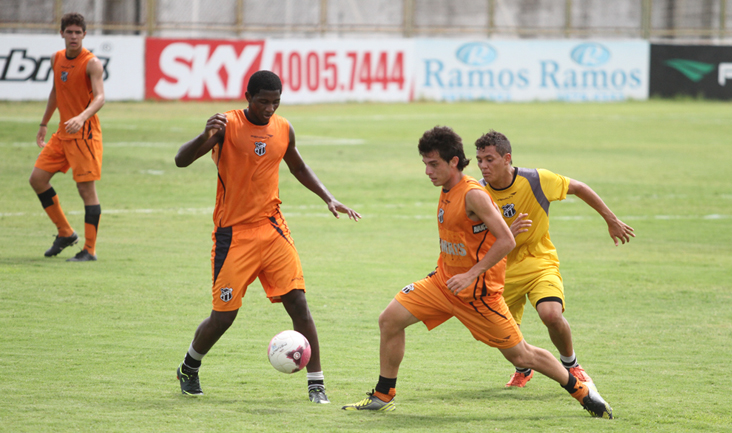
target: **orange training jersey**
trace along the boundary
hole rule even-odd
[[[83,47],[81,53],[73,59],[66,58],[66,49],[56,52],[53,63],[54,79],[57,105],[60,116],[59,128],[56,133],[63,140],[78,139],[90,139],[101,140],[101,128],[98,116],[96,114],[87,120],[79,131],[73,135],[66,132],[64,123],[84,111],[92,101],[94,96],[92,90],[91,81],[87,73],[87,63],[95,57],[89,50]]]
[[[467,215],[465,200],[466,195],[471,189],[485,191],[478,181],[466,174],[458,184],[448,191],[442,190],[438,210],[438,224],[441,252],[439,257],[437,274],[441,277],[444,283],[454,275],[466,272],[482,259],[496,240],[495,236],[489,232],[484,222],[471,220]],[[502,293],[504,286],[506,259],[504,258],[476,279],[469,287],[461,291],[458,295],[462,300],[469,302],[479,298],[497,293]]]
[[[289,123],[286,119],[275,114],[270,119],[267,125],[255,125],[248,121],[243,110],[233,110],[225,113],[228,119],[223,143],[213,147],[212,157],[218,168],[218,183],[216,204],[213,216],[215,225],[220,228],[241,224],[257,223],[276,214],[279,209],[279,166],[287,150],[289,143]]]

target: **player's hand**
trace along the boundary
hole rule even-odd
[[[630,241],[630,237],[635,237],[634,229],[621,221],[618,218],[608,223],[608,227],[609,233],[615,244],[615,246],[618,246],[620,241],[623,244]]]
[[[84,126],[84,121],[78,116],[72,118],[64,123],[66,132],[70,134],[74,134],[80,130]]]
[[[40,148],[44,148],[46,144],[45,139],[45,138],[47,131],[47,126],[40,126],[36,137],[36,143]]]
[[[513,222],[510,227],[510,229],[514,237],[514,238],[519,234],[527,232],[529,228],[532,224],[532,220],[525,219],[529,216],[525,213],[520,213]]]
[[[217,133],[221,130],[225,130],[227,122],[226,115],[221,113],[216,113],[207,120],[206,126],[204,131],[204,135],[207,140]]]
[[[328,203],[328,208],[333,214],[337,218],[339,218],[339,213],[343,213],[348,215],[350,220],[351,219],[357,222],[361,218],[362,218],[360,214],[354,210],[344,205],[337,200],[333,200]]]
[[[447,282],[447,287],[452,293],[456,295],[464,289],[468,287],[475,279],[468,273],[463,273],[452,276]]]

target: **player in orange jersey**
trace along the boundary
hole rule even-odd
[[[558,382],[594,416],[612,418],[612,410],[599,394],[574,377],[546,350],[529,345],[524,339],[502,296],[506,260],[505,256],[514,248],[515,240],[509,228],[503,221],[494,202],[478,181],[462,172],[469,162],[464,153],[461,138],[449,127],[436,127],[424,133],[419,142],[418,149],[426,168],[425,172],[435,186],[441,187],[437,218],[441,249],[437,269],[425,278],[403,288],[380,315],[380,375],[375,389],[363,401],[344,406],[345,410],[391,411],[395,409],[395,403],[397,374],[405,352],[405,328],[421,321],[431,330],[452,317],[458,318],[470,331],[475,339],[499,350],[514,366],[535,369]]]
[[[477,162],[483,176],[481,183],[501,208],[502,217],[511,228],[516,240],[516,246],[507,257],[506,283],[503,296],[516,322],[521,323],[527,296],[538,313],[560,355],[562,363],[575,376],[594,387],[593,381],[578,362],[573,346],[570,326],[563,314],[565,303],[563,282],[559,270],[559,261],[556,249],[549,236],[549,206],[552,201],[565,199],[568,193],[575,195],[592,207],[606,220],[609,233],[616,246],[621,242],[625,243],[635,236],[631,227],[619,220],[598,195],[587,184],[541,169],[516,168],[512,166],[511,144],[504,134],[491,130],[476,141]],[[511,387],[524,387],[534,374],[529,368],[517,369],[506,386]]]
[[[85,17],[75,12],[63,15],[61,22],[61,35],[65,42],[65,50],[58,51],[51,60],[54,74],[54,81],[36,139],[37,144],[42,150],[37,159],[29,181],[48,215],[59,231],[51,247],[45,253],[46,257],[56,256],[65,248],[76,243],[79,237],[67,220],[55,191],[49,182],[56,172],[66,173],[71,167],[78,191],[85,205],[85,242],[83,250],[66,261],[95,261],[97,233],[101,209],[94,182],[100,179],[103,153],[101,129],[97,112],[104,105],[103,64],[89,51],[81,46],[86,33]],[[59,128],[45,144],[48,123],[57,107],[60,115]]]
[[[275,114],[280,102],[282,85],[278,75],[268,71],[257,71],[249,80],[246,93],[248,109],[215,114],[208,119],[204,132],[181,147],[175,158],[177,166],[185,167],[210,151],[218,169],[218,186],[214,218],[212,261],[213,283],[212,289],[213,307],[211,314],[199,325],[184,360],[177,372],[183,394],[202,395],[198,373],[202,358],[234,322],[248,286],[258,277],[271,302],[281,302],[292,319],[294,329],[304,335],[311,343],[312,353],[307,369],[309,399],[315,403],[325,404],[330,403],[326,395],[320,357],[318,335],[306,301],[304,280],[299,258],[280,208],[278,175],[280,162],[284,160],[297,180],[321,198],[336,218],[343,212],[356,222],[362,216],[335,199],[301,157],[296,147],[294,130],[287,120]]]

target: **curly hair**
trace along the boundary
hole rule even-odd
[[[86,32],[86,27],[85,18],[80,13],[67,13],[62,16],[61,23],[61,29],[62,33],[68,26],[73,25],[77,25],[81,27],[84,32]]]
[[[265,70],[261,70],[254,73],[250,78],[247,85],[247,91],[251,96],[255,96],[261,90],[278,90],[282,93],[282,83],[279,77],[273,72]]]
[[[508,153],[512,153],[512,150],[510,142],[504,134],[491,129],[488,133],[484,134],[475,141],[476,150],[479,150],[489,146],[496,146],[496,151],[499,155],[504,156]]]
[[[424,156],[429,153],[435,151],[439,153],[441,159],[448,162],[457,156],[459,160],[457,167],[461,172],[468,165],[470,160],[466,158],[464,153],[462,139],[452,128],[444,126],[437,126],[425,132],[419,141],[418,148],[420,155]]]

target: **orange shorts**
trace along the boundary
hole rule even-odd
[[[101,180],[103,149],[101,140],[74,139],[70,140],[61,140],[55,132],[39,155],[34,166],[51,173],[61,172],[66,173],[70,167],[73,172],[73,178],[77,183]]]
[[[212,258],[213,283],[212,287],[213,311],[231,311],[239,309],[248,286],[258,277],[270,302],[281,302],[280,297],[296,289],[305,290],[303,272],[298,254],[286,223],[280,213],[258,223],[216,228],[212,235],[213,241]]]
[[[438,276],[434,274],[405,287],[394,298],[413,315],[427,326],[428,330],[433,329],[454,316],[466,326],[474,338],[492,347],[504,349],[510,348],[520,343],[523,339],[522,333],[514,321],[502,296],[498,293],[466,303],[447,289]]]

